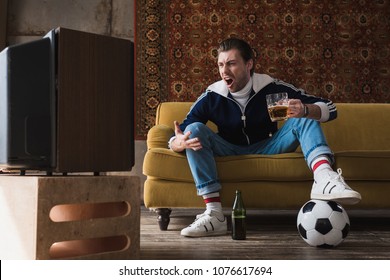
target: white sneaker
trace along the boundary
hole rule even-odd
[[[197,215],[195,220],[192,224],[185,228],[181,230],[181,235],[189,237],[201,237],[208,236],[223,235],[227,233],[227,224],[225,216],[223,221],[219,220],[216,216],[213,215],[213,211],[207,210],[203,214]]]
[[[342,176],[342,172],[340,168],[337,171],[337,173],[333,171],[329,172],[329,177],[319,182],[314,181],[311,193],[311,199],[326,200],[332,200],[337,202],[341,204],[355,204],[361,201],[361,194],[353,190],[347,185]]]

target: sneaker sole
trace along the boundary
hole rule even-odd
[[[227,230],[225,231],[219,231],[207,232],[193,233],[189,234],[185,234],[181,233],[182,236],[189,237],[201,237],[216,236],[225,235],[227,234]]]
[[[334,201],[341,204],[349,205],[353,205],[358,203],[361,201],[361,197],[359,196],[353,197],[349,196],[347,197],[333,196],[330,194],[327,195],[323,194],[311,194],[311,199],[325,200],[329,200]]]

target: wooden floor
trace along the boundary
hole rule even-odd
[[[154,259],[183,260],[196,259],[194,260],[216,259],[220,260],[227,259],[265,259],[269,260],[342,259],[352,260],[357,259],[390,259],[390,210],[374,210],[370,211],[352,210],[348,211],[351,224],[351,229],[346,239],[338,247],[331,249],[323,249],[308,246],[300,237],[296,228],[296,211],[269,211],[249,210],[247,214],[247,240],[241,241],[232,240],[230,235],[216,237],[188,238],[180,236],[180,230],[193,222],[195,215],[205,210],[197,209],[173,209],[171,216],[171,222],[167,231],[160,231],[156,220],[157,214],[143,207],[141,213],[141,259],[148,260]]]

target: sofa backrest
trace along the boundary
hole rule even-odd
[[[338,116],[336,120],[322,124],[324,132],[326,136],[329,145],[333,151],[376,150],[390,150],[390,104],[374,103],[336,103],[338,114]]]
[[[322,125],[325,134],[329,145],[333,151],[374,150],[390,150],[390,104],[374,103],[336,103],[338,111],[338,118],[330,122],[324,123]],[[157,110],[156,117],[156,124],[164,124],[174,129],[173,122],[175,120],[181,122],[191,108],[192,102],[166,102],[160,104]],[[215,125],[211,123],[207,124],[216,132]]]
[[[159,104],[156,114],[156,124],[163,124],[168,126],[174,129],[174,122],[175,120],[181,123],[185,118],[191,107],[194,102],[164,102]],[[207,125],[216,132],[218,130],[213,122],[208,122]]]

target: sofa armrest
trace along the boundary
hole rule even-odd
[[[170,127],[166,125],[162,124],[159,124],[154,126],[148,131],[147,138],[147,149],[158,148],[168,148],[168,142],[170,138],[174,135],[174,130]]]

